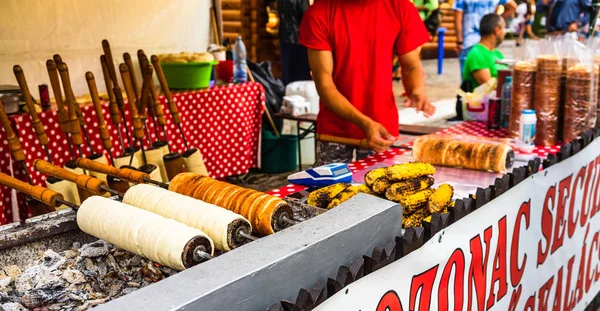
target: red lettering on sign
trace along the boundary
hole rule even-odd
[[[584,165],[579,171],[572,187],[572,192],[569,209],[568,237],[571,238],[576,230],[577,225],[579,216],[579,212],[575,213],[575,210],[574,210],[577,193],[578,188],[583,188],[585,178],[586,168]]]
[[[564,302],[563,311],[569,311],[572,309],[573,305],[570,298],[571,296],[571,286],[572,270],[575,258],[575,256],[573,256],[569,259],[567,271],[566,285],[564,289]]]
[[[397,294],[394,290],[389,290],[391,291],[386,292],[378,304],[376,311],[403,311],[399,296]]]
[[[438,291],[438,310],[443,311],[448,311],[449,302],[448,291],[451,273],[454,266],[454,294],[453,296],[454,306],[452,310],[462,310],[463,306],[464,288],[464,282],[465,260],[462,249],[458,248],[451,255],[445,266],[442,274]]]
[[[547,305],[549,296],[548,294],[550,291],[552,287],[554,280],[554,276],[551,276],[549,280],[541,287],[539,292],[538,295],[538,310],[547,310]]]
[[[559,192],[554,229],[554,238],[552,246],[551,254],[553,254],[563,245],[565,230],[565,226],[564,222],[565,218],[565,209],[567,205],[567,200],[569,197],[571,183],[572,179],[572,175],[571,175],[560,181],[559,186]]]
[[[600,207],[600,202],[598,202],[599,197],[600,175],[600,157],[597,157],[595,162],[596,166],[596,172],[597,172],[596,176],[596,180],[594,190],[594,196],[592,208],[592,212],[590,216],[591,219],[596,213]]]
[[[519,245],[520,237],[522,216],[525,218],[525,230],[529,229],[530,221],[530,206],[531,200],[523,203],[522,204],[517,214],[514,227],[511,246],[510,261],[510,269],[511,283],[513,287],[517,287],[520,282],[522,278],[527,260],[527,255],[524,253],[523,258],[520,268],[518,263],[519,249]]]
[[[593,256],[592,257],[592,252],[594,252],[594,249],[598,249],[599,235],[598,231],[594,235],[590,246],[587,265],[586,271],[586,275],[585,292],[589,292],[590,289],[592,284],[593,284],[594,280],[597,276],[597,264],[596,266],[596,270],[592,273],[591,265]]]
[[[549,209],[554,206],[556,191],[556,186],[551,186],[546,193],[546,197],[544,203],[542,212],[541,225],[542,234],[544,239],[539,241],[538,246],[538,251],[537,266],[542,265],[545,261],[547,257],[550,246],[552,233],[552,214]],[[546,247],[542,248],[542,241],[545,241],[545,246]]]
[[[487,266],[490,250],[490,242],[492,235],[492,227],[488,227],[484,232],[484,238],[486,249],[485,258],[483,258],[483,252],[480,234],[470,240],[470,250],[472,257],[468,277],[468,311],[471,311],[473,295],[473,285],[475,288],[477,299],[477,311],[483,311],[485,306],[487,268]]]
[[[556,291],[555,292],[553,306],[552,311],[561,311],[562,305],[562,291],[563,273],[564,267],[561,266],[561,267],[558,272],[557,277]]]
[[[409,305],[409,310],[417,310],[415,306],[417,298],[417,293],[420,292],[419,311],[429,311],[432,294],[433,287],[439,264],[428,270],[418,275],[414,276],[411,283],[411,287]]]
[[[536,295],[535,293],[531,296],[530,296],[526,302],[524,309],[524,311],[534,311],[535,309],[535,299]]]
[[[520,284],[513,292],[511,296],[511,299],[509,304],[508,311],[515,311],[522,292],[522,287]]]
[[[495,253],[491,285],[488,297],[487,306],[487,311],[494,305],[495,301],[498,301],[506,295],[508,283],[507,280],[507,261],[506,238],[507,232],[506,215],[498,221],[499,233],[497,243],[496,253]],[[495,297],[494,291],[496,282],[498,282],[497,300]]]
[[[580,226],[583,227],[587,223],[590,207],[592,200],[588,195],[588,193],[591,198],[591,192],[589,192],[593,187],[593,178],[595,177],[596,169],[594,164],[595,160],[589,163],[588,168],[586,180],[584,190],[584,194],[581,209]]]
[[[584,284],[586,264],[586,242],[589,231],[590,226],[588,223],[586,230],[583,241],[584,241],[581,250],[580,262],[576,286],[576,302],[579,303],[583,296],[584,288]]]

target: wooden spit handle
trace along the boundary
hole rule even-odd
[[[132,115],[132,121],[134,129],[134,137],[137,139],[144,139],[144,134],[143,125],[138,111],[135,102],[135,96],[132,89],[130,77],[128,70],[127,64],[122,63],[119,67],[124,87],[126,92]]]
[[[45,131],[44,126],[39,118],[36,110],[22,69],[18,64],[13,67],[13,71],[25,99],[26,104],[32,119],[32,123],[36,134],[38,137],[40,144],[47,145],[49,141]]]
[[[39,186],[31,185],[29,183],[23,182],[13,177],[3,173],[0,173],[0,184],[12,189],[30,196],[35,199],[45,204],[56,208],[62,205],[58,200],[64,200],[63,195],[50,189]]]
[[[115,88],[119,86],[113,58],[110,46],[108,40],[104,39],[102,42],[103,51],[106,58],[107,64],[107,65],[111,79]]]
[[[123,55],[123,59],[129,70],[132,85],[136,100],[136,101],[141,97],[139,89],[138,91],[138,86],[137,79],[134,68],[132,59],[129,53],[125,52]]]
[[[106,150],[110,150],[113,148],[111,138],[103,115],[102,106],[99,96],[94,76],[92,72],[86,72],[86,79],[94,107],[98,121],[98,126],[103,146]]]
[[[147,119],[147,114],[146,116],[147,111],[148,101],[151,100],[150,91],[148,84],[149,84],[149,81],[144,77],[142,85],[142,93],[141,95],[139,107],[138,106],[140,116],[143,120]],[[143,69],[142,72],[144,71]]]
[[[180,124],[181,120],[176,104],[173,102],[172,95],[169,88],[157,56],[152,54],[151,60],[155,70],[162,89],[167,99],[169,109],[172,116],[175,124]]]
[[[14,160],[17,161],[25,161],[25,155],[19,140],[12,129],[11,124],[5,111],[2,101],[0,99],[0,122],[6,134],[8,143]]]
[[[341,144],[354,146],[364,148],[370,148],[366,139],[362,139],[362,140],[346,138],[323,134],[317,134],[317,140],[328,142],[337,143]]]
[[[64,106],[61,87],[57,68],[56,64],[53,60],[49,59],[46,63],[47,69],[54,95],[57,107],[57,112],[60,126],[62,133],[69,133],[69,122],[67,112]]]
[[[149,65],[149,61],[143,50],[139,49],[137,53],[140,70],[142,75],[142,79],[145,80],[146,78],[145,72],[145,68]],[[156,115],[155,111],[154,102],[147,102],[150,101],[152,97],[148,97],[146,101],[146,102],[140,102],[140,107],[142,104],[147,106],[145,107],[149,107],[147,111],[150,116],[155,117]],[[144,81],[143,80],[143,84],[148,82]],[[146,84],[146,87],[148,87],[148,84]]]
[[[86,125],[85,118],[84,118],[80,107],[78,103],[75,101],[75,107],[74,105],[75,110],[79,123],[82,127]],[[65,92],[65,96],[66,98],[69,94],[67,93],[70,93],[75,100],[75,98],[72,88],[71,89],[70,83],[68,88],[64,85],[64,81],[63,83],[63,87]],[[55,54],[53,57],[55,62],[57,66],[61,64],[65,64],[66,65],[59,54]]]
[[[109,99],[109,106],[111,117],[112,122],[115,124],[121,124],[122,120],[119,108],[117,104],[113,88],[112,82],[109,71],[105,55],[101,55],[101,61],[105,83]]]
[[[144,72],[144,75],[148,75],[149,84],[149,88],[151,96],[150,100],[151,102],[150,104],[154,111],[159,124],[165,126],[166,124],[166,120],[162,106],[159,100],[159,95],[152,78],[153,70],[151,65],[146,66],[148,73]],[[175,108],[176,110],[176,105]]]
[[[137,183],[145,183],[146,181],[151,179],[149,174],[127,168],[117,168],[85,158],[80,158],[76,160],[77,167],[84,169],[112,176],[118,177],[128,182]]]
[[[62,82],[66,97],[66,101],[68,109],[69,123],[70,133],[72,134],[72,138],[73,144],[78,145],[83,145],[83,139],[79,122],[76,112],[75,106],[78,105],[75,100],[73,93],[68,90],[72,90],[71,85],[67,64],[61,63],[57,65]]]
[[[101,188],[109,188],[106,182],[100,179],[90,176],[77,174],[60,167],[54,165],[44,160],[36,159],[33,164],[34,168],[42,173],[75,183],[79,187],[88,191],[95,195],[103,195],[107,192]]]

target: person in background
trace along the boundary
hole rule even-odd
[[[284,85],[297,81],[301,81],[312,80],[307,53],[307,49],[298,42],[299,30],[303,15],[309,6],[309,0],[278,0],[279,26],[279,34],[283,71],[282,78]]]
[[[504,10],[502,17],[507,18],[513,15],[517,6],[515,2],[511,0],[455,0],[452,7],[455,12],[455,24],[457,37],[456,50],[459,55],[460,66],[461,70],[461,76],[464,76],[463,71],[467,56],[471,48],[478,43],[481,37],[479,27],[481,19],[488,14],[495,13],[500,5],[504,6]]]
[[[320,109],[317,119],[317,134],[334,136],[359,140],[365,139],[370,149],[363,149],[336,143],[317,141],[317,166],[329,163],[353,161],[355,151],[356,158],[361,159],[373,153],[384,151],[394,143],[399,135],[399,116],[392,85],[393,50],[398,54],[407,98],[404,106],[413,107],[430,115],[436,111],[430,103],[425,91],[424,71],[420,59],[420,47],[429,41],[430,37],[415,7],[407,0],[350,1],[346,0],[317,0],[304,15],[300,31],[300,43],[307,47],[309,62],[320,98]]]
[[[412,0],[413,3],[419,12],[420,17],[424,21],[430,16],[433,11],[439,8],[439,1],[437,0]]]
[[[590,22],[590,11],[592,7],[592,0],[556,0],[550,5],[547,27],[549,35],[558,35],[569,34],[574,38],[578,38],[578,32],[582,30],[584,26]]]
[[[496,60],[505,58],[497,48],[503,41],[505,36],[505,23],[503,18],[496,14],[492,13],[484,16],[481,21],[480,26],[481,39],[478,44],[472,47],[466,59],[463,76],[463,80],[471,82],[474,88],[487,82],[492,78],[497,78],[499,66],[496,64]]]
[[[535,40],[539,38],[534,34],[532,27],[534,19],[536,6],[532,3],[527,1],[519,5],[518,11],[524,6],[526,12],[518,28],[518,32],[519,36],[517,40],[517,46],[521,46],[520,45],[526,34],[528,38]]]

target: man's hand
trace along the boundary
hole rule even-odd
[[[414,108],[418,111],[423,111],[426,117],[432,116],[435,113],[436,109],[430,102],[427,96],[422,94],[413,94],[409,95],[404,103],[405,107],[409,107]]]
[[[463,45],[461,44],[456,44],[455,49],[456,53],[459,54],[460,54],[463,48]]]
[[[395,142],[395,138],[387,131],[385,127],[378,123],[374,121],[370,121],[365,127],[364,129],[369,147],[377,152],[382,152],[386,150]]]
[[[570,24],[568,28],[568,32],[574,32],[578,31],[578,27],[577,22],[574,22]]]

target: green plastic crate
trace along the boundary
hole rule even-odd
[[[294,135],[281,135],[278,139],[273,132],[265,130],[262,131],[261,156],[261,171],[268,173],[277,173],[290,172],[296,170],[297,166],[297,155],[298,137]]]
[[[218,64],[218,61],[212,61],[210,62],[201,62],[179,63],[161,63],[165,78],[170,89],[193,89],[208,88],[210,85],[210,80],[214,65]]]

